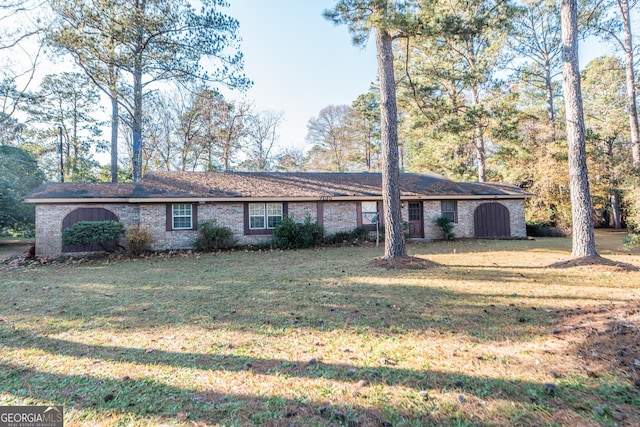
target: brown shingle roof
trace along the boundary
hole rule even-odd
[[[74,199],[117,198],[128,199],[136,184],[127,183],[45,183],[27,195],[24,200],[37,199]]]
[[[381,173],[261,173],[239,172],[153,172],[148,174],[137,184],[106,184],[56,183],[44,184],[26,197],[32,201],[45,199],[108,198],[129,198],[139,202],[148,199],[253,199],[257,198],[272,199],[287,199],[356,198],[381,198]],[[400,185],[402,197],[486,197],[525,198],[531,195],[514,185],[495,183],[459,183],[449,180],[438,174],[412,174],[401,174]]]
[[[132,193],[131,198],[296,198],[381,197],[381,173],[273,173],[225,172],[154,172],[146,175]],[[437,196],[441,195],[480,196],[527,197],[528,193],[513,185],[492,183],[456,183],[437,174],[401,174],[400,183],[402,196]]]

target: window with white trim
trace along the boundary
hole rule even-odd
[[[441,203],[441,216],[447,218],[451,220],[451,222],[457,223],[457,204],[455,200],[443,200]]]
[[[283,216],[283,203],[249,203],[249,230],[266,229],[273,229],[282,222]]]
[[[362,224],[365,225],[374,224],[372,220],[378,212],[378,203],[374,201],[369,202],[363,201],[361,204],[362,220]],[[377,219],[379,220],[379,216]]]
[[[176,230],[181,230],[192,229],[193,227],[192,220],[193,222],[193,213],[191,204],[172,204],[172,228]]]

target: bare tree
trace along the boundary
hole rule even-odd
[[[344,172],[348,170],[348,164],[350,155],[354,148],[354,143],[351,130],[352,126],[351,122],[353,117],[353,108],[346,105],[331,105],[322,109],[317,117],[310,119],[307,125],[308,132],[306,138],[308,142],[314,145],[317,154],[323,154],[327,159],[330,166],[330,170],[338,172]]]
[[[286,149],[278,155],[275,162],[274,168],[276,171],[289,172],[300,172],[305,170],[305,155],[303,151],[299,149]]]
[[[30,0],[14,1],[8,0],[0,3],[0,57],[2,61],[0,65],[0,124],[10,119],[16,111],[20,103],[24,101],[29,87],[33,81],[35,73],[41,57],[43,42],[42,34],[48,25],[47,16],[39,11],[48,3],[41,0]]]
[[[279,136],[277,132],[279,125],[283,122],[284,115],[282,112],[264,111],[249,114],[247,120],[244,150],[248,157],[248,161],[251,167],[249,169],[255,171],[264,171],[269,170],[273,159],[273,150],[278,140]]]

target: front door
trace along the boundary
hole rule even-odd
[[[423,202],[409,202],[408,207],[409,231],[409,238],[423,238],[424,236],[423,206]]]

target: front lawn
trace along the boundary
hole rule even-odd
[[[627,272],[611,267],[547,268],[550,264],[569,257],[570,239],[539,239],[535,241],[476,241],[438,242],[409,245],[410,254],[440,263],[427,270],[381,270],[364,266],[383,251],[377,247],[351,247],[282,252],[233,252],[217,254],[164,256],[118,261],[98,261],[0,271],[0,405],[65,405],[65,426],[157,425],[386,426],[461,425],[535,426],[546,425],[640,425],[640,272]],[[619,233],[600,236],[604,256],[640,266],[640,251],[622,252]]]

